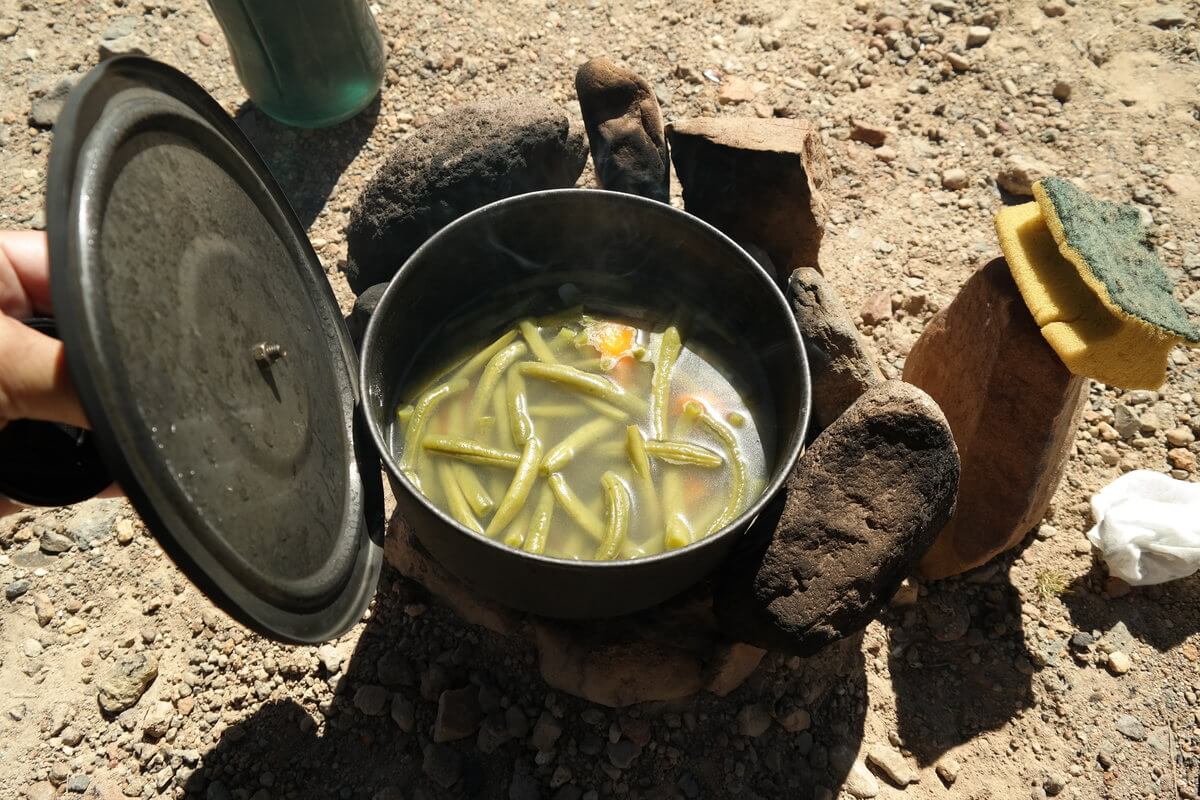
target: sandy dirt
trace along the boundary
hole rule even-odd
[[[463,625],[390,570],[368,619],[329,648],[286,648],[249,634],[218,613],[166,558],[123,500],[95,501],[71,509],[19,514],[0,525],[0,798],[69,796],[247,798],[727,798],[1192,798],[1200,788],[1200,577],[1123,593],[1108,582],[1085,537],[1090,495],[1125,470],[1145,467],[1196,482],[1198,444],[1168,444],[1200,429],[1200,353],[1176,351],[1161,392],[1128,393],[1093,384],[1073,455],[1049,516],[1016,552],[965,577],[921,585],[915,603],[896,606],[866,631],[857,663],[833,685],[815,685],[794,662],[772,657],[733,695],[613,711],[557,694],[539,682],[529,649]],[[380,99],[366,114],[332,130],[308,132],[281,127],[247,104],[216,21],[199,0],[1,0],[0,10],[0,227],[44,227],[43,196],[52,131],[29,124],[36,100],[97,62],[102,49],[140,49],[189,73],[222,103],[266,156],[312,239],[344,309],[353,299],[340,272],[348,210],[381,160],[421,124],[452,105],[508,90],[552,97],[578,122],[572,75],[585,59],[604,54],[641,72],[656,88],[666,119],[696,115],[795,115],[819,124],[835,172],[823,267],[854,313],[882,294],[897,311],[867,331],[895,376],[924,324],[976,267],[999,252],[990,217],[1009,196],[995,181],[1015,161],[1074,178],[1101,197],[1138,203],[1184,303],[1200,314],[1200,146],[1199,2],[1096,1],[763,2],[382,2],[376,7],[391,65]],[[118,663],[139,653],[157,658],[157,676],[134,708],[110,719],[101,714],[96,694]],[[431,744],[442,691],[477,686],[483,727],[455,743]],[[900,760],[917,780],[905,788],[865,757],[871,750]],[[852,119],[891,130],[882,148],[851,140]],[[735,78],[754,99],[724,104],[717,94]],[[1118,406],[1132,410],[1135,424],[1115,427]]]

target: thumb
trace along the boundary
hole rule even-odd
[[[61,342],[34,330],[10,317],[0,315],[0,426],[10,420],[26,418],[65,423],[79,427],[89,427],[68,372],[64,348]]]

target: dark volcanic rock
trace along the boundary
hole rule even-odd
[[[687,211],[707,221],[737,241],[750,241],[762,247],[772,260],[781,283],[796,267],[819,267],[818,255],[828,210],[821,190],[831,181],[831,170],[817,128],[802,120],[728,117],[678,120],[667,127],[667,136]]]
[[[351,214],[347,235],[348,254],[347,279],[356,293],[391,278],[403,262],[431,235],[466,212],[503,198],[532,191],[573,186],[586,163],[587,149],[581,134],[571,131],[566,114],[549,100],[531,96],[505,96],[451,108],[421,128],[412,138],[402,141],[366,187]]]
[[[814,268],[803,268],[793,271],[789,281],[789,295],[798,326],[803,337],[812,379],[812,421],[810,435],[819,433],[828,427],[868,389],[883,382],[874,349],[859,332],[835,289]]]
[[[862,629],[882,609],[952,514],[959,476],[958,454],[948,425],[938,406],[919,389],[898,381],[888,381],[870,390],[824,432],[799,461],[788,482],[783,512],[769,540],[732,562],[716,579],[715,609],[727,634],[761,647],[808,656],[833,641]]]
[[[664,202],[669,202],[669,158],[660,110],[652,87],[643,78],[605,58],[595,58],[582,65],[576,73],[575,86],[599,183],[603,188],[639,195]]]

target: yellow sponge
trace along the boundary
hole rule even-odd
[[[1065,234],[1054,205],[1046,197],[1040,185],[1035,185],[1036,202],[1004,208],[996,216],[995,223],[1001,247],[1018,288],[1046,340],[1072,373],[1087,376],[1118,388],[1158,388],[1164,381],[1170,347],[1185,337],[1136,316],[1112,301],[1101,272],[1098,278]],[[1173,303],[1167,284],[1167,299]],[[1179,309],[1186,325],[1186,313]]]

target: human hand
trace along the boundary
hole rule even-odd
[[[23,325],[21,320],[36,316],[52,316],[47,240],[44,233],[33,231],[0,231],[0,428],[12,420],[26,418],[64,423],[83,428],[89,427],[68,372],[63,343]]]
[[[16,419],[32,419],[63,423],[82,428],[89,426],[69,375],[62,343],[23,324],[20,320],[52,314],[46,234],[33,231],[0,231],[0,428]],[[0,517],[23,508],[0,495]],[[120,494],[114,485],[101,494],[105,496]]]

